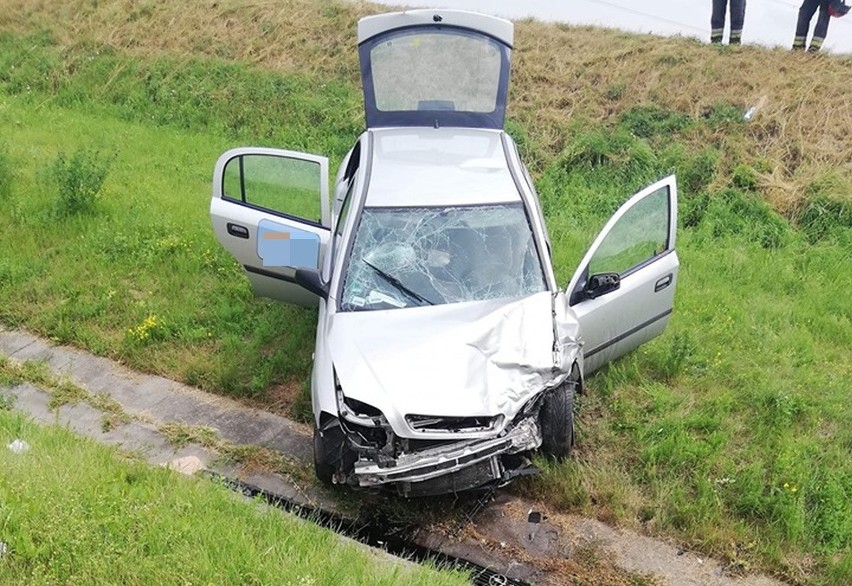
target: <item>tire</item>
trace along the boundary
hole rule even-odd
[[[568,379],[560,386],[549,392],[544,398],[539,414],[542,437],[541,451],[561,461],[571,456],[574,440],[574,398],[579,385],[579,373],[576,366]]]
[[[322,432],[314,424],[313,437],[313,450],[315,474],[320,481],[329,486],[334,485],[334,476],[340,470],[346,474],[352,471],[355,459],[355,453],[348,447],[346,438],[339,425],[330,426]]]

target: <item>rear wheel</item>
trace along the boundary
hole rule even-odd
[[[544,398],[539,415],[542,437],[542,451],[546,454],[561,460],[570,456],[574,441],[574,423],[573,419],[574,399],[580,380],[579,371],[575,365],[570,376],[563,384],[549,392]]]
[[[346,473],[351,472],[355,459],[355,454],[349,447],[344,433],[340,426],[335,424],[321,431],[314,424],[313,437],[313,446],[314,466],[316,475],[320,481],[327,485],[333,485],[335,474],[340,471]]]

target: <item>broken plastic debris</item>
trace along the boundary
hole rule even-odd
[[[531,510],[528,513],[528,522],[531,523],[540,523],[542,519],[542,515],[540,512]]]
[[[762,96],[759,100],[746,111],[743,117],[743,121],[747,122],[751,120],[759,110],[765,105],[766,101],[766,96]]]
[[[2,559],[6,554],[8,550],[7,544],[4,542],[0,542],[0,559]]]
[[[7,446],[9,450],[16,454],[21,454],[29,450],[29,445],[24,440],[16,439]]]

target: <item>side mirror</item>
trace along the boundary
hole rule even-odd
[[[296,268],[294,276],[296,283],[312,293],[322,298],[327,300],[328,296],[328,283],[323,282],[320,272],[314,269]]]
[[[584,293],[587,298],[594,299],[608,293],[618,289],[620,286],[620,277],[618,273],[598,273],[590,276],[584,288]]]

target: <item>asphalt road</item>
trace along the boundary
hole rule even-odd
[[[681,35],[709,41],[711,0],[646,0],[639,2],[632,0],[526,0],[522,2],[513,0],[373,0],[378,3],[392,6],[425,7],[445,7],[477,11],[515,20],[530,17],[544,21],[599,26],[643,33],[652,33],[667,36]],[[742,42],[771,46],[791,47],[801,0],[748,0]],[[823,48],[833,53],[852,54],[852,13],[843,18],[832,18]],[[817,22],[814,16],[812,26]]]

